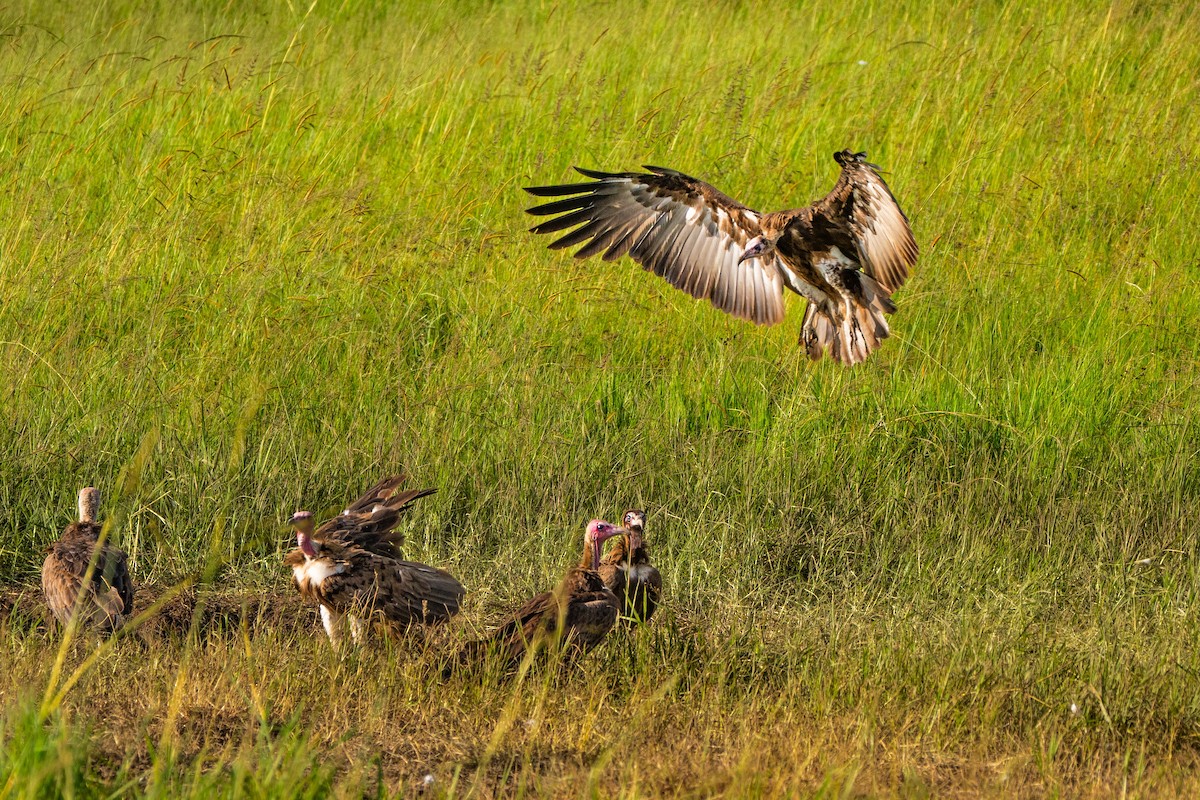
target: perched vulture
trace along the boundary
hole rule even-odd
[[[661,597],[662,581],[659,571],[650,562],[644,540],[645,511],[635,509],[624,512],[623,525],[627,532],[615,540],[613,547],[601,562],[598,571],[606,587],[612,591],[618,600],[622,621],[641,623],[647,622],[655,611]]]
[[[68,624],[77,607],[81,625],[108,635],[121,627],[133,607],[133,585],[127,566],[127,555],[109,542],[99,546],[102,527],[96,520],[100,499],[98,489],[88,487],[81,490],[78,497],[78,520],[65,528],[61,537],[50,549],[42,568],[42,585],[48,606],[56,618],[64,625]]]
[[[526,188],[532,195],[562,198],[527,209],[530,214],[554,217],[530,229],[537,234],[574,229],[549,244],[552,250],[583,244],[574,254],[581,259],[602,253],[607,262],[625,254],[682,290],[734,316],[765,326],[784,320],[784,287],[808,299],[800,339],[811,359],[820,359],[825,351],[845,365],[860,363],[890,334],[886,316],[896,309],[890,297],[904,282],[919,253],[906,216],[867,155],[843,150],[833,155],[842,172],[830,194],[805,208],[767,213],[755,212],[707,183],[671,169],[647,166],[648,173],[611,173],[575,168],[592,182]]]
[[[443,622],[457,613],[466,591],[462,585],[445,571],[402,559],[403,534],[394,530],[400,518],[416,499],[434,493],[434,489],[398,491],[404,477],[396,476],[380,482],[339,515],[316,528],[312,512],[298,510],[290,520],[297,533],[297,548],[285,556],[285,563],[291,567],[298,590],[304,598],[318,604],[326,632],[333,643],[340,644],[347,619],[354,643],[361,643],[367,625],[373,623],[392,631],[404,630],[411,625]]]
[[[602,543],[608,539],[625,531],[603,520],[591,520],[585,530],[583,551],[578,566],[571,568],[553,590],[537,594],[523,605],[486,638],[465,645],[456,662],[460,665],[493,651],[497,653],[505,666],[510,669],[519,665],[531,647],[555,648],[566,653],[567,663],[585,654],[598,645],[616,622],[620,610],[615,595],[607,588],[597,572],[600,562]],[[446,671],[448,675],[454,668],[453,663]]]

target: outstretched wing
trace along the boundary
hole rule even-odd
[[[641,265],[694,297],[707,300],[729,314],[759,324],[776,324],[784,318],[782,273],[774,259],[738,261],[749,241],[761,233],[758,213],[727,196],[705,182],[668,168],[645,166],[649,173],[611,173],[575,168],[593,182],[526,188],[534,196],[563,198],[527,209],[529,214],[555,217],[530,229],[535,233],[550,233],[575,228],[548,245],[555,250],[582,244],[574,256],[583,259],[600,253],[609,262],[627,254]]]
[[[827,196],[815,204],[816,208],[845,227],[857,244],[864,269],[890,293],[900,288],[907,278],[909,269],[917,262],[918,249],[908,220],[886,183],[877,172],[878,167],[866,161],[866,152],[853,153],[844,150],[834,154],[834,158],[843,167],[838,182]]]

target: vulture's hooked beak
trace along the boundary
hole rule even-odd
[[[759,256],[771,248],[770,243],[761,236],[752,239],[738,261],[739,264],[747,260],[759,257]]]
[[[604,534],[602,534],[602,541],[613,537],[630,534],[631,530],[623,526],[614,526],[611,530]]]

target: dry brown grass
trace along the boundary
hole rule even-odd
[[[1069,713],[977,730],[931,718],[922,699],[879,693],[861,707],[820,713],[818,698],[798,675],[773,675],[758,687],[728,678],[736,661],[762,662],[761,641],[734,643],[731,652],[711,649],[716,638],[678,616],[656,620],[659,629],[611,639],[597,655],[566,675],[533,674],[520,686],[493,674],[441,681],[440,660],[466,633],[465,626],[403,641],[377,641],[364,650],[336,653],[323,638],[316,615],[288,592],[238,593],[188,592],[169,605],[159,622],[120,642],[69,695],[60,712],[71,729],[86,731],[89,768],[101,781],[146,780],[168,751],[182,787],[190,770],[227,770],[240,757],[266,758],[277,745],[301,746],[305,757],[333,767],[339,792],[467,795],[481,797],[536,796],[637,796],[1022,797],[1178,796],[1200,791],[1196,740],[1191,736],[1136,737]],[[37,623],[36,593],[7,591],[1,596],[10,621],[1,631],[10,686],[0,691],[0,703],[9,708],[43,680],[56,649],[55,639]],[[695,639],[673,673],[648,667],[657,646],[673,650],[688,636]],[[997,686],[967,706],[987,706],[1015,688]],[[82,642],[68,658],[76,664],[95,643]],[[948,741],[946,728],[960,729],[962,736]],[[960,705],[948,704],[944,713],[964,713]],[[195,597],[206,600],[197,615]]]

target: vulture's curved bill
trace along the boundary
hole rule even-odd
[[[800,339],[811,359],[820,359],[824,352],[847,366],[864,361],[890,333],[886,315],[896,310],[890,296],[904,283],[919,254],[908,220],[874,165],[866,162],[866,154],[843,150],[833,155],[843,171],[829,195],[804,208],[760,214],[698,179],[667,168],[646,166],[647,173],[609,173],[577,168],[590,182],[526,188],[534,196],[561,198],[527,209],[530,214],[552,218],[529,229],[536,234],[569,231],[548,245],[553,250],[581,245],[574,256],[581,259],[599,254],[607,262],[625,255],[694,297],[707,300],[725,312],[760,325],[778,324],[784,317],[784,287],[808,299]]]

